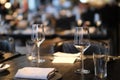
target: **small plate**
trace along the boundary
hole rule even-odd
[[[1,69],[0,67],[0,72],[1,72],[9,68],[11,66],[9,64],[5,64]],[[0,66],[2,65],[1,63]]]

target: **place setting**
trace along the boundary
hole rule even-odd
[[[78,60],[80,56],[81,53],[75,48],[72,41],[66,41],[62,42],[59,42],[55,43],[54,48],[54,53],[52,55],[52,63],[68,63],[72,64]]]
[[[15,80],[20,79],[31,79],[29,80],[34,79],[49,80],[58,80],[63,77],[62,76],[58,71],[59,70],[57,70],[53,67],[54,68],[49,67],[45,68],[47,67],[43,68],[45,67],[40,67],[39,65],[46,62],[47,61],[43,58],[42,58],[40,54],[41,54],[40,50],[40,46],[45,39],[44,26],[46,25],[40,24],[33,24],[32,27],[32,31],[31,40],[26,41],[26,51],[27,49],[26,53],[27,51],[26,56],[27,60],[31,63],[36,64],[36,67],[35,64],[33,68],[33,65],[31,68],[31,66],[20,68],[22,69],[18,69],[14,77]]]
[[[2,72],[7,70],[10,66],[10,64],[2,63],[3,62],[6,60],[3,55],[5,54],[1,53],[0,54],[1,54],[0,57],[0,73],[2,73]]]
[[[120,0],[0,0],[0,80],[120,80],[120,48],[120,22],[119,18]]]

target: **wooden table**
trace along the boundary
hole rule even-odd
[[[42,58],[43,58],[47,61],[45,62],[40,64],[39,67],[53,67],[57,69],[58,73],[60,73],[62,76],[61,80],[101,80],[99,79],[95,79],[94,72],[94,67],[92,57],[91,55],[87,56],[86,57],[85,64],[85,68],[90,70],[90,74],[84,75],[74,73],[74,69],[75,70],[78,68],[80,68],[80,62],[75,62],[74,64],[66,63],[52,63],[53,56],[52,55],[53,52],[51,52],[51,47],[54,45],[50,45],[51,44],[49,41],[47,42],[44,43],[46,44],[42,44],[47,46],[45,48],[45,46],[41,48]],[[5,71],[1,73],[0,74],[0,80],[13,80],[14,77],[18,69],[28,66],[34,66],[36,65],[32,64],[27,60],[25,55],[21,56],[20,56],[16,58],[9,60],[3,63],[7,63],[11,65],[10,68],[9,68]],[[120,69],[119,71],[120,65],[120,60],[114,60],[116,61],[112,61],[108,62],[108,75],[106,80],[120,80]],[[21,79],[24,80],[28,80],[26,79]],[[18,80],[20,79],[16,79],[14,80]],[[49,45],[45,45],[47,44]]]

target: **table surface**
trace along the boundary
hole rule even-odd
[[[66,63],[52,63],[53,55],[52,57],[53,50],[51,50],[53,47],[53,42],[54,42],[57,40],[51,40],[53,41],[49,41],[45,42],[41,48],[41,54],[42,52],[41,57],[44,58],[46,61],[45,62],[38,65],[38,64],[36,65],[32,63],[31,63],[27,60],[25,55],[20,56],[12,59],[5,62],[3,63],[7,63],[11,65],[10,68],[9,68],[5,71],[0,73],[0,80],[13,80],[13,79],[16,73],[18,69],[25,67],[31,66],[46,67],[48,68],[53,67],[57,69],[58,73],[60,73],[62,76],[61,80],[99,80],[101,79],[96,79],[94,75],[94,67],[92,57],[91,55],[86,55],[85,64],[85,68],[89,70],[90,70],[90,74],[84,75],[74,73],[74,70],[78,69],[79,67],[80,69],[80,63],[82,62],[75,62],[74,64]],[[120,69],[119,71],[120,65],[120,60],[115,60],[113,61],[109,61],[108,64],[108,68],[107,66],[108,72],[107,70],[108,74],[107,79],[105,80],[120,80]],[[29,79],[19,79],[21,80],[27,80]],[[63,41],[61,40],[57,39],[59,40],[56,41]],[[15,80],[20,80],[18,79],[14,79]]]

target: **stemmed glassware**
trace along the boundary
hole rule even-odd
[[[37,62],[40,63],[45,61],[45,60],[40,58],[40,49],[39,49],[41,44],[45,39],[44,26],[43,24],[33,24],[32,27],[32,33],[31,38],[33,42],[34,42],[36,47],[37,47]]]
[[[89,70],[85,70],[84,67],[84,53],[90,46],[89,38],[90,38],[89,34],[89,30],[87,28],[79,27],[75,27],[74,40],[74,45],[81,53],[80,58],[81,56],[81,69],[79,69],[75,70],[75,73],[87,74],[91,72]]]

